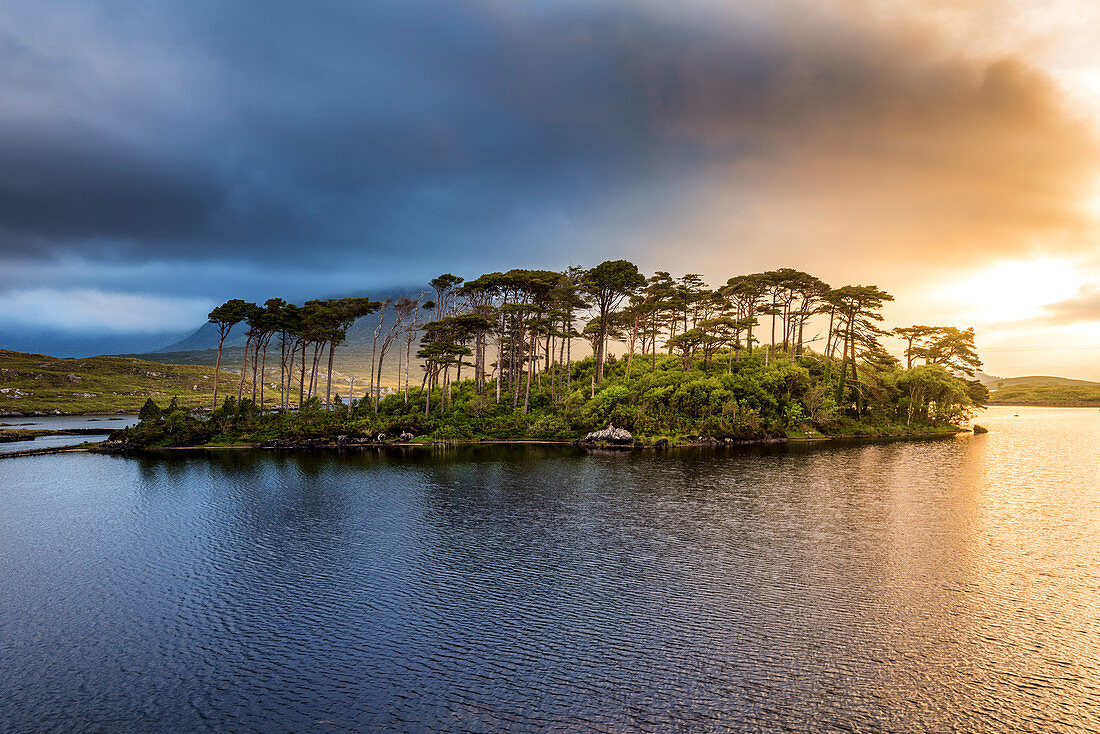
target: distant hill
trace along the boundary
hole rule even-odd
[[[1084,381],[1066,381],[1071,384],[1047,384],[1021,383],[1009,385],[991,392],[990,404],[1052,406],[1077,406],[1100,407],[1100,383],[1091,383]],[[1022,380],[1035,378],[1015,378]]]
[[[974,378],[978,380],[981,384],[988,387],[993,383],[999,381],[1003,380],[1006,378],[986,374],[980,371],[975,373]]]
[[[1100,382],[1075,379],[1052,376],[1024,376],[1009,378],[993,378],[988,382],[982,382],[992,391],[1000,390],[1006,388],[1024,385],[1035,386],[1093,386],[1100,387]]]
[[[378,324],[378,316],[360,318],[348,331],[346,342],[337,348],[333,374],[334,384],[340,383],[345,389],[350,378],[355,378],[357,388],[369,382],[369,370],[374,332]],[[215,325],[207,323],[195,330],[192,334],[170,346],[152,352],[116,355],[121,357],[134,358],[167,364],[202,365],[211,367],[216,363],[218,334]],[[240,372],[245,341],[245,327],[239,325],[231,330],[224,344],[221,364],[223,369]],[[386,355],[382,376],[382,384],[398,388],[398,351],[403,365],[405,356],[405,338],[401,334]],[[419,347],[419,337],[415,337],[412,347],[412,369],[409,376],[410,382],[419,385],[422,372],[415,354]],[[278,336],[268,348],[268,369],[277,371],[279,355]],[[391,322],[388,317],[383,326],[383,337]],[[327,369],[327,357],[321,365],[322,372]],[[389,310],[386,317],[392,316],[393,311]],[[404,370],[402,366],[402,383],[404,379]]]
[[[184,352],[192,352],[210,349],[216,349],[218,342],[218,329],[216,325],[208,322],[203,324],[193,332],[182,339],[167,346],[159,347],[153,351],[157,353]],[[243,346],[246,339],[245,335],[246,327],[239,325],[232,328],[223,346]]]
[[[174,395],[183,404],[193,407],[206,407],[212,403],[213,371],[207,367],[169,365],[132,358],[107,356],[72,359],[64,359],[38,354],[0,350],[0,414],[137,412],[149,396],[164,406]],[[224,385],[235,385],[235,376],[223,372]]]

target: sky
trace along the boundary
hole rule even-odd
[[[698,272],[714,286],[737,274],[788,266],[811,272],[832,285],[874,284],[896,296],[885,312],[888,326],[932,323],[975,328],[986,372],[1003,376],[1050,374],[1100,380],[1100,50],[1090,29],[1100,28],[1100,3],[1067,1],[685,0],[421,0],[359,2],[6,0],[0,18],[0,348],[57,345],[59,351],[155,344],[198,327],[211,307],[229,298],[293,300],[408,289],[448,270],[467,277],[510,267],[554,268],[627,257],[645,271]]]

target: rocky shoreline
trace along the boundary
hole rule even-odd
[[[372,437],[354,437],[342,435],[335,439],[273,440],[255,443],[226,445],[213,444],[153,447],[129,445],[125,440],[110,440],[91,446],[89,450],[96,453],[121,454],[158,451],[276,450],[287,451],[339,450],[477,446],[550,446],[573,447],[590,450],[636,451],[681,448],[710,448],[741,447],[850,440],[889,440],[947,438],[972,430],[958,427],[953,430],[898,433],[803,436],[769,436],[745,439],[703,437],[687,441],[673,441],[663,438],[648,443],[636,439],[627,431],[610,426],[606,429],[590,433],[583,438],[572,440],[477,439],[451,440],[417,439],[410,434],[403,434],[393,439],[380,435]]]

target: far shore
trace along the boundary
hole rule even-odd
[[[1075,402],[1053,403],[1024,403],[998,402],[990,401],[987,407],[1026,407],[1049,408],[1100,408],[1100,403],[1094,402]]]

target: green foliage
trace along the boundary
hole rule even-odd
[[[138,414],[140,421],[145,421],[154,422],[159,420],[161,416],[161,409],[152,398],[148,398]]]
[[[552,380],[533,381],[528,409],[514,407],[508,390],[503,391],[499,404],[491,385],[477,395],[472,379],[452,384],[445,412],[439,410],[442,388],[432,391],[432,410],[425,413],[425,396],[414,386],[407,401],[402,393],[382,397],[376,415],[367,400],[353,408],[350,419],[342,405],[328,411],[317,398],[306,401],[300,411],[288,413],[261,412],[246,399],[238,406],[230,397],[208,422],[195,419],[177,403],[163,422],[141,421],[130,439],[150,445],[176,444],[201,439],[225,444],[252,443],[274,440],[334,439],[339,435],[395,438],[404,432],[436,440],[507,439],[570,440],[611,424],[628,429],[639,439],[712,437],[746,439],[797,434],[883,434],[917,430],[932,430],[963,418],[982,397],[974,386],[937,365],[922,365],[906,371],[889,362],[861,362],[852,384],[859,401],[845,411],[835,400],[839,362],[813,353],[804,357],[758,350],[735,359],[723,351],[709,362],[702,354],[691,359],[686,372],[682,355],[657,355],[656,359],[635,357],[629,379],[626,375],[626,359],[607,359],[604,380],[592,395],[595,360],[589,357],[572,364],[572,391],[551,391]]]

